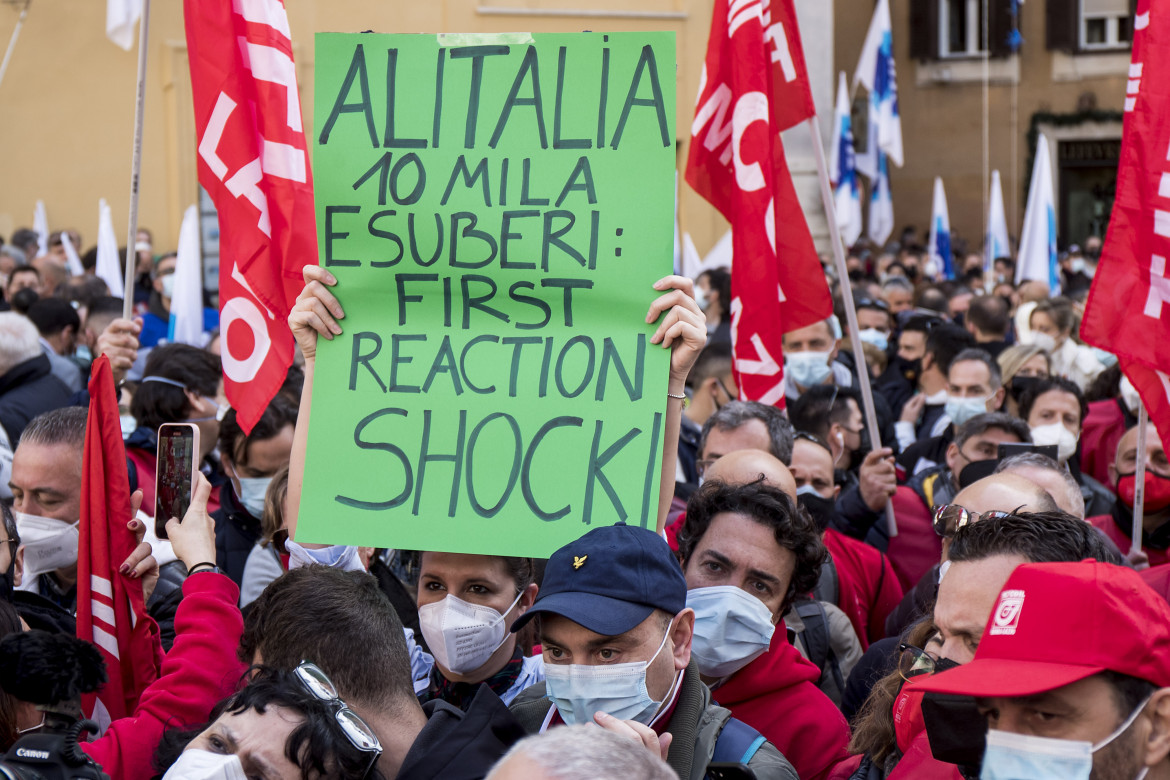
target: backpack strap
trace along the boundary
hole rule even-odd
[[[802,599],[795,604],[796,610],[806,628],[801,634],[806,649],[810,656],[809,660],[821,670],[821,677],[818,681],[818,687],[827,673],[831,676],[839,691],[844,692],[845,686],[844,676],[841,671],[838,659],[832,648],[831,629],[824,606],[818,600]]]
[[[753,727],[733,717],[727,720],[719,734],[716,742],[710,763],[748,764],[752,758],[763,744],[768,740]]]
[[[822,566],[821,573],[817,585],[814,591],[814,596],[817,600],[839,605],[840,599],[840,587],[838,570],[830,553]]]

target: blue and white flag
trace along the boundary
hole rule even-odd
[[[873,181],[879,174],[878,152],[884,152],[897,167],[903,166],[903,148],[901,124],[898,105],[895,64],[893,56],[889,0],[878,0],[863,47],[854,80],[865,86],[869,94],[867,152],[857,157],[857,169]]]
[[[1061,288],[1057,254],[1054,189],[1048,139],[1041,133],[1038,141],[1020,243],[1016,271],[1016,284],[1028,280],[1047,282],[1051,295],[1058,295]]]
[[[932,214],[928,249],[930,260],[934,262],[935,271],[941,274],[944,278],[950,280],[954,279],[954,267],[949,219],[949,215],[945,193],[941,177],[935,177],[934,184]]]
[[[845,73],[840,72],[830,155],[830,179],[835,188],[835,205],[838,229],[847,246],[852,246],[862,234],[863,223],[859,182],[857,176],[848,86]]]
[[[170,302],[170,314],[167,340],[172,343],[181,343],[199,347],[203,346],[203,332],[202,281],[198,208],[193,205],[186,210],[180,230],[174,276],[173,296]]]
[[[1007,227],[1000,174],[998,170],[993,170],[990,188],[990,201],[988,207],[988,223],[986,230],[984,249],[985,253],[984,271],[985,279],[989,284],[993,282],[993,265],[996,258],[1003,257],[1010,257],[1010,246]]]
[[[870,199],[868,221],[868,235],[872,241],[879,246],[883,246],[894,230],[894,215],[887,160],[887,155],[879,152],[878,165],[878,174],[873,183]]]

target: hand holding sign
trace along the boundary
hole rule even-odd
[[[707,341],[706,318],[694,298],[693,281],[687,277],[672,275],[659,280],[654,285],[655,290],[670,290],[652,302],[646,318],[648,324],[663,318],[650,340],[652,344],[661,343],[664,348],[672,348],[670,392],[680,392],[690,370]],[[678,390],[674,390],[677,382]]]
[[[288,318],[289,325],[306,362],[314,360],[316,355],[317,336],[322,335],[329,341],[336,335],[341,335],[342,330],[336,320],[344,318],[344,311],[334,295],[328,288],[337,284],[336,278],[327,270],[319,266],[309,265],[302,270],[306,284]]]

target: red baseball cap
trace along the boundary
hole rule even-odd
[[[1002,589],[972,662],[916,681],[917,690],[984,697],[1011,697],[1032,695],[1062,687],[1107,670],[1129,675],[1162,687],[1170,687],[1170,604],[1144,583],[1135,571],[1124,567],[1087,560],[1076,563],[1027,563],[1016,568]]]

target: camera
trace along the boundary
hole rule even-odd
[[[99,651],[89,643],[71,636],[38,631],[9,635],[0,642],[0,687],[10,696],[20,701],[35,704],[43,716],[42,723],[19,738],[0,760],[0,779],[25,780],[109,780],[102,768],[81,750],[80,742],[84,733],[98,733],[98,724],[82,717],[80,695],[97,690],[107,679],[104,662]]]

